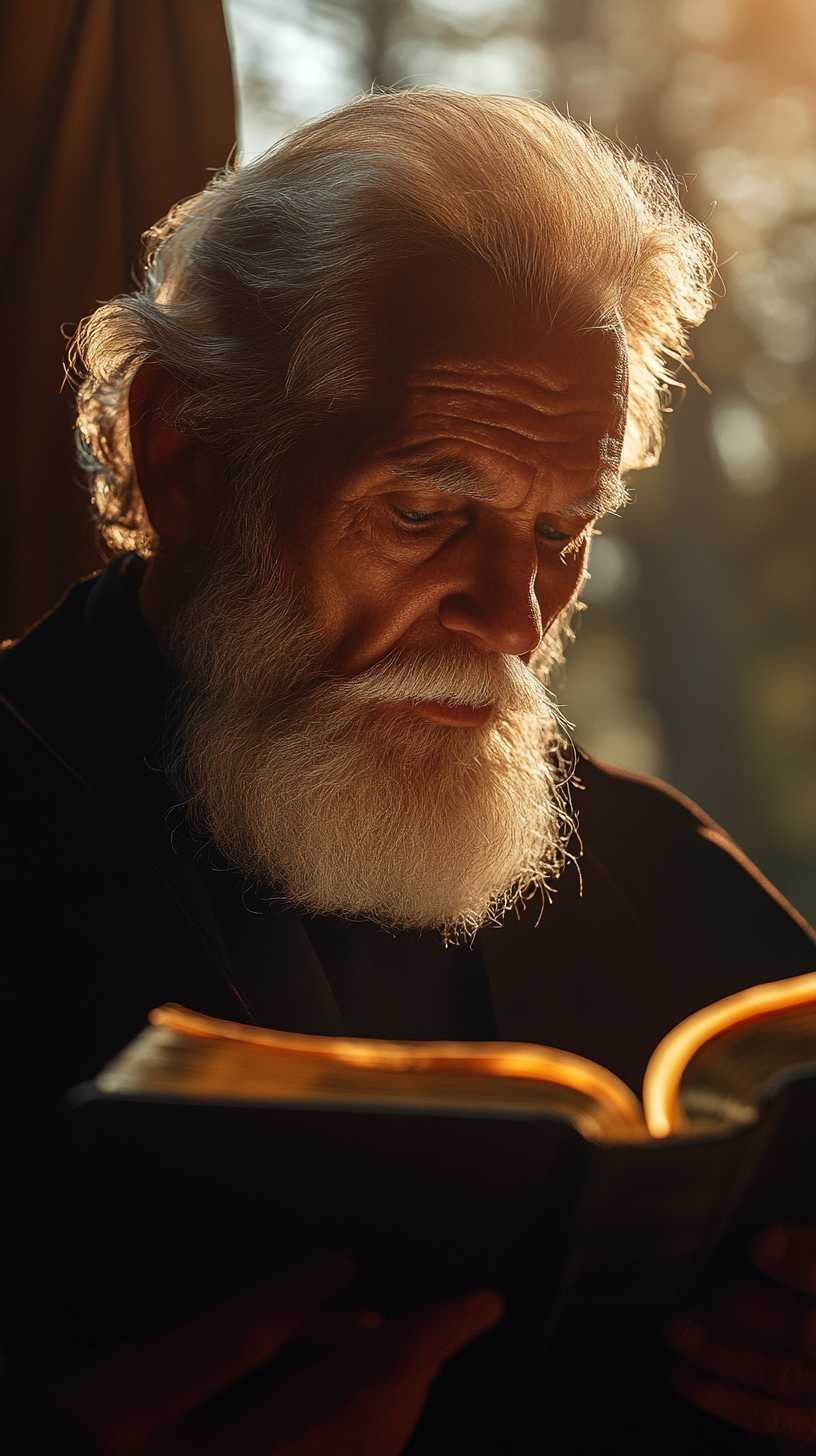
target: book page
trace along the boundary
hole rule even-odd
[[[515,1108],[518,1113],[564,1113],[587,1137],[618,1140],[645,1135],[641,1106],[628,1088],[604,1068],[573,1054],[539,1046],[513,1043],[400,1042],[284,1033],[217,1020],[169,1004],[150,1013],[152,1027],[107,1066],[96,1081],[102,1091],[117,1093],[163,1092],[169,1095],[315,1100],[327,1103],[352,1100],[380,1104],[392,1102],[491,1110]]]
[[[696,1131],[706,1124],[746,1125],[755,1120],[761,1107],[782,1082],[810,1074],[816,1076],[816,1006],[815,1002],[809,1006],[777,1010],[727,1029],[703,1044],[686,1067],[680,1085],[680,1103],[692,1129]]]
[[[720,1118],[737,1122],[751,1120],[752,1101],[764,1084],[787,1068],[816,1059],[816,972],[785,980],[756,986],[721,1000],[685,1019],[662,1040],[649,1062],[644,1080],[643,1101],[646,1124],[655,1139],[692,1130],[681,1096],[681,1086],[695,1059],[698,1075],[703,1071],[698,1059],[707,1043],[712,1043],[709,1068],[719,1059],[721,1092]],[[729,1040],[728,1060],[732,1067],[730,1084],[723,1053],[718,1048]],[[731,1118],[726,1114],[729,1095],[732,1103]],[[697,1081],[701,1092],[705,1077]],[[736,1064],[741,1069],[734,1082]]]

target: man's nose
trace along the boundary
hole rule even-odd
[[[439,620],[443,627],[464,637],[483,651],[521,656],[534,650],[542,638],[542,618],[535,592],[538,560],[537,546],[499,529],[484,532],[478,541],[471,537],[457,562],[458,569],[440,603]]]

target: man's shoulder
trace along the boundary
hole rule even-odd
[[[67,703],[77,689],[77,658],[80,644],[82,613],[93,581],[83,581],[72,588],[55,608],[18,640],[4,643],[0,649],[0,737],[3,747],[3,789],[7,804],[21,799],[26,802],[54,792],[53,776],[60,760],[52,748],[50,728],[56,718],[64,715]],[[6,818],[6,829],[12,828]]]
[[[106,757],[122,726],[113,722],[113,705],[124,689],[138,694],[140,685],[138,647],[141,633],[149,638],[148,630],[139,616],[136,601],[141,564],[138,557],[117,557],[106,568],[72,586],[57,606],[20,639],[0,649],[0,728],[6,747],[6,783],[15,776],[19,760],[42,767],[44,754],[82,778],[90,767],[90,781],[95,783]],[[124,715],[132,717],[131,705]]]
[[[94,576],[83,580],[72,587],[55,607],[23,636],[15,641],[4,642],[0,648],[0,699],[7,718],[26,724],[38,716],[36,708],[53,703],[56,695],[70,686],[82,654],[82,623],[88,599],[98,578]]]
[[[600,761],[582,749],[578,749],[575,770],[571,785],[573,805],[579,818],[589,818],[600,828],[608,819],[610,826],[614,820],[616,832],[628,826],[632,829],[647,829],[651,823],[665,827],[672,824],[678,832],[697,833],[702,829],[725,834],[706,813],[687,796],[663,781]]]
[[[814,932],[724,829],[684,794],[664,782],[601,762],[580,750],[571,792],[582,855],[595,864],[648,914],[649,907],[684,906],[687,914],[700,914],[705,906],[719,904],[733,915],[741,907],[751,915],[777,907],[813,940]]]
[[[0,644],[0,676],[4,677],[17,663],[42,655],[47,656],[57,643],[76,634],[79,630],[82,614],[89,597],[102,572],[97,572],[73,584],[63,595],[58,602],[18,639],[7,639]]]

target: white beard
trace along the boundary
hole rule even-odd
[[[226,858],[281,899],[310,912],[367,918],[394,929],[436,927],[448,938],[467,937],[559,872],[570,825],[555,713],[544,683],[517,658],[485,654],[463,642],[430,653],[394,651],[368,671],[346,680],[326,672],[326,644],[284,587],[268,550],[251,552],[235,530],[222,548],[216,567],[179,615],[169,649],[179,674],[178,726],[168,746],[167,769],[193,821]],[[449,728],[406,711],[410,698],[495,707],[487,723],[475,728]],[[540,676],[560,657],[561,622],[536,656]]]

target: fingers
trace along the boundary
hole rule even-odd
[[[294,1259],[234,1291],[182,1325],[140,1346],[133,1368],[136,1389],[151,1388],[160,1425],[166,1423],[272,1359],[318,1310],[333,1301],[352,1279],[353,1265],[348,1256],[328,1251],[319,1251]]]
[[[227,1451],[262,1452],[268,1456],[395,1456],[402,1450],[419,1418],[430,1384],[444,1360],[500,1318],[504,1306],[496,1295],[485,1293],[449,1301],[400,1316],[380,1328],[362,1335],[323,1359],[277,1379],[273,1370],[265,1388],[257,1389],[192,1423],[170,1434],[172,1452],[195,1450],[218,1456]]]
[[[816,1361],[816,1303],[787,1289],[762,1284],[747,1278],[733,1278],[715,1290],[704,1305],[705,1312],[711,1320],[725,1330],[759,1340],[795,1355]]]
[[[682,1358],[673,1375],[674,1387],[696,1405],[756,1437],[772,1440],[778,1452],[811,1452],[816,1450],[816,1302],[803,1291],[807,1289],[814,1231],[796,1226],[777,1226],[760,1234],[751,1249],[755,1264],[781,1281],[774,1286],[749,1278],[735,1278],[722,1283],[699,1307],[681,1312],[666,1327],[667,1342]],[[780,1287],[783,1273],[787,1287]]]
[[[287,1363],[295,1364],[324,1355],[340,1344],[346,1343],[355,1337],[379,1328],[383,1322],[383,1317],[378,1311],[362,1308],[332,1308],[320,1313],[316,1319],[306,1324],[286,1346]]]
[[[761,1231],[751,1243],[751,1257],[756,1267],[785,1286],[801,1294],[816,1297],[816,1227],[799,1224],[775,1224]]]
[[[672,1383],[677,1391],[701,1409],[734,1425],[751,1435],[778,1443],[775,1449],[793,1454],[811,1452],[816,1442],[816,1408],[800,1407],[747,1389],[742,1385],[723,1380],[685,1361],[680,1361],[673,1372]]]
[[[51,1392],[54,1403],[69,1401],[74,1422],[83,1418],[83,1411],[112,1451],[138,1450],[145,1437],[179,1419],[240,1378],[271,1360],[300,1328],[347,1285],[354,1271],[347,1256],[321,1251],[297,1258],[235,1291],[176,1328],[147,1340],[130,1342],[102,1351],[89,1351],[62,1366],[63,1393]]]
[[[443,1360],[501,1317],[502,1301],[490,1293],[472,1295],[407,1314],[379,1328],[380,1317],[373,1311],[337,1311],[317,1316],[351,1278],[350,1260],[328,1253],[299,1258],[238,1290],[179,1327],[155,1338],[84,1353],[63,1363],[56,1372],[32,1373],[20,1407],[24,1431],[32,1433],[26,1449],[44,1456],[60,1451],[179,1456],[234,1456],[238,1452],[263,1456],[398,1456],[418,1418],[430,1383]],[[298,1332],[309,1336],[312,1355],[321,1342],[334,1346],[330,1354],[294,1370],[286,1362],[264,1369],[281,1350],[291,1353]],[[254,1372],[252,1381],[243,1384],[240,1378]]]
[[[672,1349],[701,1370],[728,1381],[735,1382],[751,1390],[773,1396],[783,1401],[813,1403],[816,1410],[816,1363],[742,1334],[727,1330],[707,1318],[702,1311],[686,1311],[671,1322],[667,1332],[667,1341]]]

